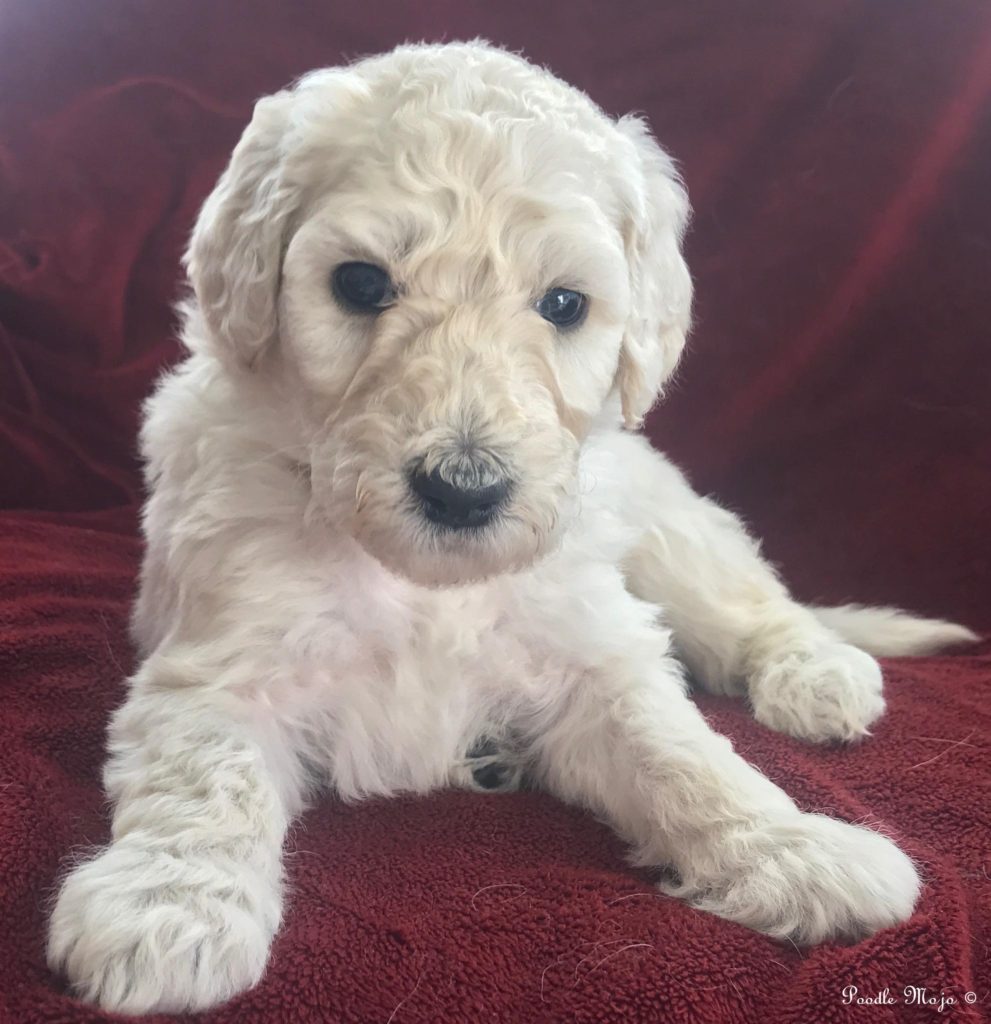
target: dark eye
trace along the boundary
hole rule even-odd
[[[372,264],[361,262],[350,262],[339,265],[333,272],[332,281],[335,295],[342,304],[351,309],[361,312],[378,312],[395,302],[395,290],[387,272],[381,268]]]
[[[544,294],[535,307],[537,312],[545,319],[556,326],[562,328],[573,327],[582,321],[586,315],[588,302],[585,295],[576,291],[564,288],[553,288]]]

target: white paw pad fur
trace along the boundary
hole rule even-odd
[[[815,814],[803,814],[734,838],[720,873],[711,878],[702,873],[675,884],[662,885],[662,891],[687,900],[694,906],[777,938],[810,945],[829,940],[856,941],[911,917],[921,886],[913,862],[888,839],[874,831]]]
[[[74,995],[108,1010],[126,1013],[199,1011],[224,1001],[256,984],[264,971],[271,939],[278,922],[278,896],[269,900],[259,884],[246,886],[203,857],[178,857],[133,847],[121,842],[76,869],[66,878],[53,914],[48,949],[48,965],[68,978]]]
[[[880,717],[886,707],[882,693],[882,672],[876,660],[857,648],[839,642],[820,646],[811,652],[786,654],[767,663],[750,679],[750,699],[756,719],[771,729],[811,742],[852,741],[868,734],[870,725]]]

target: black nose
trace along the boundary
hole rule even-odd
[[[420,498],[424,515],[433,522],[452,529],[464,529],[482,526],[491,520],[509,493],[509,482],[504,480],[483,486],[459,485],[450,482],[434,470],[428,473],[418,468],[410,474],[410,488]]]

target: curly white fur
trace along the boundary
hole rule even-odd
[[[863,737],[884,707],[879,666],[843,636],[868,646],[876,626],[884,654],[968,638],[961,627],[797,606],[735,517],[692,491],[678,471],[632,432],[675,367],[690,320],[691,284],[679,249],[689,204],[670,162],[637,119],[610,120],[583,95],[517,57],[478,43],[409,47],[347,67],[317,72],[262,102],[196,225],[186,264],[196,297],[187,304],[184,338],[190,354],[149,400],[143,443],[150,493],[144,519],[147,553],[133,630],[144,659],[112,724],[105,782],[114,806],[112,845],[66,877],[52,918],[48,957],[81,997],[120,1012],[200,1010],[257,983],[282,914],[281,848],[288,824],[316,788],[329,786],[346,799],[465,783],[465,755],[480,736],[514,737],[536,782],[610,820],[644,865],[673,867],[678,879],[666,888],[713,913],[797,942],[862,936],[910,916],[920,885],[911,861],[879,833],[804,812],[711,730],[687,695],[682,663],[708,688],[746,695],[769,727],[815,741]],[[491,526],[470,533],[435,530],[409,498],[408,465],[513,478],[511,501]],[[377,318],[343,310],[328,287],[333,267],[351,259],[387,268],[399,300]],[[557,285],[589,295],[588,321],[560,335],[533,310],[539,295]]]

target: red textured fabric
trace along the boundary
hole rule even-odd
[[[616,113],[642,109],[681,163],[698,213],[687,246],[698,289],[697,330],[679,382],[649,428],[696,480],[746,514],[803,598],[891,601],[991,627],[991,291],[991,8],[981,0],[656,0],[616,5],[455,2],[361,5],[248,1],[10,0],[0,11],[0,508],[0,746],[0,1024],[109,1021],[70,999],[43,966],[45,904],[66,854],[106,839],[107,821],[98,782],[105,723],[131,661],[125,627],[140,551],[134,527],[140,491],[133,451],[139,401],[175,351],[170,304],[178,290],[178,255],[193,216],[246,122],[253,99],[310,68],[412,39],[485,35],[546,63]],[[483,798],[460,793],[347,807],[329,798],[294,830],[288,849],[292,904],[262,986],[204,1021],[786,1022],[983,1020],[991,999],[991,848],[988,732],[991,647],[970,655],[887,664],[891,710],[868,743],[853,749],[812,749],[758,727],[739,704],[703,697],[711,721],[807,808],[884,822],[924,864],[929,884],[914,918],[853,948],[829,946],[801,953],[654,895],[647,875],[625,867],[621,847],[601,825],[538,794]],[[943,1013],[904,1003],[909,984],[959,999]],[[870,996],[890,989],[893,1006],[844,1006],[845,985]]]

